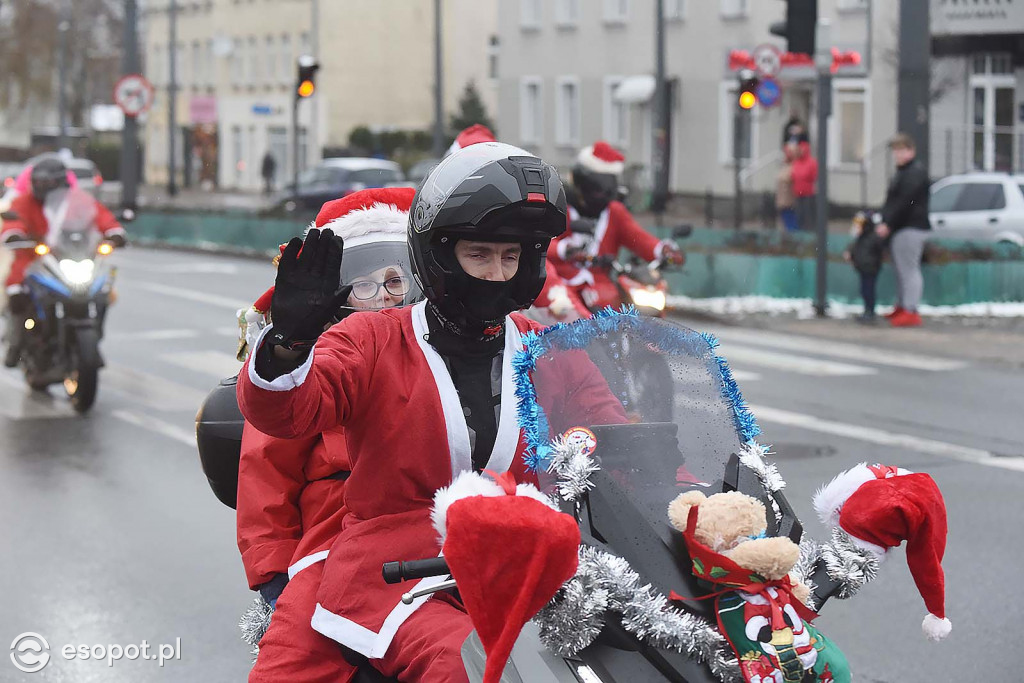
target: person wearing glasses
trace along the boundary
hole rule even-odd
[[[283,439],[265,435],[246,421],[243,433],[237,495],[237,539],[249,587],[259,592],[274,611],[268,628],[260,643],[259,655],[249,680],[347,680],[356,669],[338,654],[337,643],[310,628],[323,564],[347,514],[343,498],[350,467],[343,428],[333,428],[306,438]],[[346,302],[331,316],[331,325],[357,311],[374,311],[415,302],[422,297],[411,275],[406,237],[408,214],[415,192],[410,188],[367,189],[323,205],[314,227],[331,229],[345,241],[341,284],[350,290]],[[248,311],[249,338],[256,336],[269,321],[273,287]],[[241,361],[253,345],[242,341]]]

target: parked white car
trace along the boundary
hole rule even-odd
[[[971,173],[946,177],[937,181],[931,186],[929,210],[930,222],[936,237],[996,242],[1008,242],[1024,246],[1024,175],[1011,175],[1003,173]]]

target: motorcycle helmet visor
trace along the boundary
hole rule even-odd
[[[345,309],[348,313],[354,310],[376,310],[413,303],[422,298],[422,292],[414,282],[406,240],[402,234],[383,238],[377,236],[368,241],[356,238],[345,243],[342,265],[341,284],[353,287]]]

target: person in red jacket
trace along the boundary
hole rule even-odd
[[[819,170],[817,160],[810,154],[810,146],[805,134],[798,138],[796,155],[791,164],[791,175],[794,194],[796,198],[797,219],[799,230],[812,231],[816,229],[816,204],[817,182]]]
[[[598,141],[580,152],[571,174],[571,185],[566,189],[569,208],[569,226],[565,233],[552,241],[547,255],[558,274],[577,290],[588,307],[592,310],[619,304],[619,293],[606,268],[585,265],[593,257],[616,255],[624,247],[648,262],[664,258],[673,263],[682,264],[684,255],[673,242],[656,238],[641,227],[622,203],[616,199],[621,175],[624,170],[625,157],[606,142]]]
[[[18,195],[3,214],[0,238],[6,244],[28,242],[52,244],[57,242],[61,231],[81,227],[97,230],[117,248],[125,244],[125,230],[106,207],[82,189],[69,187],[68,172],[63,162],[56,158],[47,158],[38,162],[30,171],[30,192]],[[19,356],[21,341],[17,335],[30,304],[29,296],[23,285],[27,269],[37,257],[32,248],[19,248],[15,252],[12,264],[5,281],[5,286],[11,323],[5,362],[6,367],[15,367]]]
[[[543,287],[545,254],[550,239],[565,229],[565,196],[555,170],[522,149],[488,142],[457,151],[431,171],[410,212],[408,240],[417,279],[428,300],[414,306],[353,315],[324,332],[322,323],[341,294],[323,275],[334,272],[342,256],[331,232],[311,231],[304,244],[294,239],[281,258],[272,305],[273,324],[264,331],[238,379],[238,398],[242,414],[263,432],[284,438],[304,438],[343,425],[352,469],[346,485],[344,529],[326,557],[312,627],[365,657],[381,672],[407,682],[454,683],[468,681],[460,650],[473,625],[454,595],[424,596],[407,605],[400,601],[409,586],[385,584],[380,573],[384,561],[435,557],[440,549],[430,516],[434,493],[463,471],[509,472],[520,481],[535,479],[525,466],[523,437],[517,421],[513,360],[522,348],[523,336],[539,326],[512,312],[529,306]],[[546,389],[562,396],[566,414],[552,417],[552,427],[570,428],[588,415],[603,423],[624,423],[626,414],[582,353]]]
[[[341,657],[336,643],[310,628],[325,557],[343,527],[345,482],[351,469],[343,428],[337,427],[299,439],[281,439],[263,433],[247,422],[244,426],[238,480],[237,513],[237,540],[250,589],[258,590],[274,610],[270,625],[260,642],[259,654],[249,681],[348,681],[357,669]],[[413,283],[405,235],[408,212],[415,192],[410,188],[368,189],[325,204],[314,223],[316,228],[329,227],[344,239],[344,265],[340,281],[352,289],[345,306],[333,318],[342,318],[355,311],[386,309],[416,300],[419,294]],[[273,295],[273,287],[253,305],[268,313]]]

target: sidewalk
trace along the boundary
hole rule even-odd
[[[826,351],[828,342],[838,342],[989,363],[1014,368],[1024,368],[1024,318],[968,317],[927,318],[921,328],[891,328],[884,319],[874,326],[859,324],[853,319],[818,318],[800,319],[795,315],[743,314],[726,316],[697,311],[677,310],[671,314],[679,323],[699,329],[722,327],[737,327],[818,338],[822,340],[822,352]]]
[[[172,197],[168,194],[166,186],[142,185],[138,191],[138,204],[141,209],[161,209],[215,211],[221,210],[234,212],[239,211],[257,213],[272,209],[275,195],[267,195],[257,192],[233,191],[208,191],[198,188],[179,188],[176,196]],[[115,181],[109,181],[103,184],[101,199],[109,205],[119,205],[121,197],[121,184]]]

